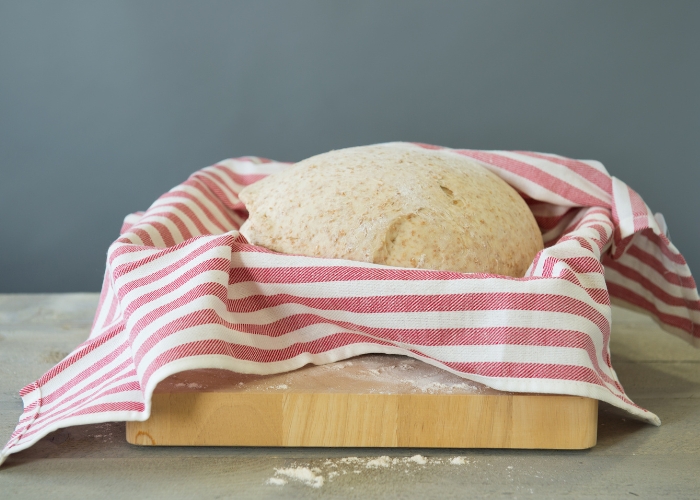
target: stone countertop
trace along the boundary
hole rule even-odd
[[[432,449],[139,447],[126,443],[124,422],[66,428],[52,433],[31,448],[10,456],[0,471],[0,490],[2,498],[79,498],[106,495],[110,498],[318,498],[467,498],[471,497],[550,498],[626,498],[641,497],[698,498],[700,489],[700,351],[659,329],[650,318],[614,307],[611,346],[613,364],[630,398],[660,416],[663,426],[659,428],[633,420],[627,414],[604,403],[600,403],[598,443],[593,449],[581,451],[485,450]],[[48,295],[0,295],[0,440],[6,443],[23,409],[18,389],[35,380],[87,338],[99,295],[95,294],[56,294]],[[324,478],[321,487],[286,476],[278,470],[307,468],[311,476]],[[382,455],[390,458],[371,462]]]

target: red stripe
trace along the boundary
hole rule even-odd
[[[126,222],[126,219],[122,224],[119,235],[120,234],[121,235],[127,232],[130,228],[134,226],[134,223],[130,222]],[[133,213],[127,218],[131,218],[138,217],[139,219],[143,216],[145,212],[141,211],[138,211]]]
[[[94,315],[92,324],[91,328],[91,332],[94,331],[97,326],[97,322],[101,314],[106,298],[109,294],[109,277],[110,277],[108,268],[106,268],[105,273],[103,279],[101,291],[96,311]]]
[[[84,408],[62,417],[60,418],[63,420],[83,415],[101,413],[122,412],[126,411],[133,412],[144,412],[145,408],[143,403],[130,401],[122,401],[124,402],[108,403],[103,403]],[[47,422],[39,428],[33,428],[22,437],[25,438],[42,431],[45,428],[53,422]],[[112,416],[108,421],[114,420],[116,417]]]
[[[114,320],[118,307],[119,302],[117,296],[113,295],[108,313],[104,323],[105,325],[109,325]]]
[[[60,418],[64,418],[66,414],[89,403],[96,401],[111,395],[129,391],[142,391],[137,379],[135,369],[116,377],[110,380],[102,388],[91,395],[87,396],[82,392],[70,396],[56,405],[52,408],[48,410],[42,407],[42,413],[38,416],[33,425],[44,425]],[[130,381],[114,385],[126,379],[132,379]],[[65,406],[67,402],[71,402],[69,406]]]
[[[125,238],[120,238],[111,245],[108,251],[108,266],[110,266],[116,258],[129,254],[141,252],[149,254],[162,251],[162,249],[133,244],[131,241]]]
[[[203,198],[207,199],[215,206],[221,217],[215,217],[209,208],[205,206],[200,198],[188,192],[177,190],[171,191],[163,195],[160,199],[165,199],[173,197],[185,198],[193,202],[201,210],[208,221],[222,232],[227,232],[232,229],[236,222],[220,200],[214,196],[206,185],[200,182],[188,181],[187,185],[197,191]],[[196,223],[197,227],[202,231],[202,234],[212,234],[201,222],[201,219],[188,207],[180,202],[169,203],[167,204],[181,210]],[[227,225],[223,225],[219,220],[220,218],[224,219]],[[168,205],[158,205],[158,208],[166,208]]]
[[[603,381],[598,378],[596,372],[587,367],[567,365],[536,363],[521,363],[489,362],[467,363],[445,362],[446,366],[460,372],[495,378],[518,378],[522,379],[533,378],[577,381],[590,383],[607,388]],[[623,395],[612,393],[616,397],[633,406],[638,407]],[[623,394],[621,386],[615,384]]]
[[[198,179],[225,205],[227,209],[231,210],[235,208],[239,208],[239,203],[240,201],[237,196],[237,192],[231,190],[215,172],[210,171],[206,172],[201,172]]]
[[[601,274],[600,278],[602,279],[603,267],[599,260],[592,256],[581,256],[579,257],[575,257],[562,259],[562,261],[574,271],[578,273],[599,273]]]
[[[137,366],[142,360],[158,343],[181,330],[183,324],[217,324],[232,330],[254,335],[276,338],[300,329],[315,325],[331,325],[348,330],[341,334],[353,335],[362,334],[370,337],[363,337],[363,342],[371,342],[378,340],[401,344],[409,344],[415,346],[438,346],[519,345],[561,347],[582,349],[586,351],[592,364],[600,373],[600,377],[610,383],[615,383],[599,368],[595,347],[589,333],[571,330],[536,328],[506,327],[424,329],[404,329],[376,328],[345,321],[337,321],[311,314],[301,314],[291,315],[265,325],[233,323],[224,320],[213,310],[204,310],[191,313],[165,325],[152,334],[133,356]],[[609,357],[602,353],[602,357],[609,364]]]
[[[571,313],[581,315],[594,322],[602,331],[607,329],[607,319],[585,302],[563,295],[505,292],[493,293],[472,293],[418,296],[393,295],[362,297],[336,298],[317,297],[313,298],[299,297],[287,294],[263,295],[253,295],[244,298],[229,300],[227,306],[229,312],[249,313],[285,304],[297,304],[320,310],[343,311],[357,313],[380,313],[458,311],[515,310]]]
[[[200,179],[194,178],[190,178],[185,184],[197,190],[200,194],[214,205],[225,220],[227,225],[223,226],[219,223],[216,224],[225,232],[229,231],[233,228],[232,226],[238,227],[239,223],[234,213],[231,212],[227,207],[227,202],[225,196],[224,198],[220,197],[209,188],[209,183],[204,182]],[[213,216],[200,200],[197,200],[205,214],[206,212],[208,217]],[[216,222],[216,219],[212,219],[212,222]]]
[[[318,354],[349,345],[360,343],[365,343],[369,340],[362,335],[342,334],[336,334],[305,343],[300,343],[281,349],[266,350],[254,347],[231,343],[221,340],[213,339],[188,343],[169,349],[158,356],[146,369],[141,381],[142,386],[147,386],[148,382],[155,371],[173,361],[187,357],[207,355],[224,355],[234,359],[258,362],[271,362],[289,360],[301,354]],[[392,346],[390,343],[372,339],[371,343],[379,345]]]
[[[134,227],[136,228],[132,228],[131,233],[132,233],[139,237],[142,242],[144,246],[149,247],[155,247],[155,246],[149,234],[145,230],[138,227]]]
[[[638,194],[628,186],[628,192],[633,214],[634,222],[634,229],[635,233],[649,227],[648,213],[647,208],[644,202]]]
[[[189,253],[184,254],[177,260],[166,266],[157,269],[145,276],[140,276],[119,286],[118,292],[121,297],[134,290],[158,280],[167,277],[181,268],[189,264],[196,258],[206,254],[216,248],[224,247],[217,238],[209,241],[204,244],[197,247]],[[214,257],[206,260],[194,267],[202,272],[215,269],[221,270],[220,262],[221,257]],[[141,267],[145,263],[142,263],[130,269],[130,264],[125,264],[117,267],[113,272],[115,279],[126,277],[133,272]],[[227,263],[226,270],[230,267],[230,259],[225,259]],[[212,267],[207,268],[206,263],[210,263]],[[189,244],[193,241],[189,239]]]
[[[240,174],[233,171],[228,167],[220,164],[216,164],[211,168],[215,168],[221,172],[225,175],[235,183],[242,186],[247,186],[264,178],[270,174]],[[268,159],[267,163],[272,163]]]
[[[463,155],[502,169],[515,174],[538,185],[543,188],[560,196],[580,206],[600,206],[605,207],[610,205],[606,202],[532,165],[496,153],[472,150],[453,150],[456,152]]]
[[[656,245],[666,257],[674,263],[683,266],[687,266],[687,262],[681,254],[673,252],[669,247],[669,242],[667,238],[656,234],[650,228],[639,233]]]
[[[543,216],[535,216],[538,226],[540,230],[547,231],[553,229],[565,219],[571,215],[569,212],[560,216],[545,217]]]
[[[700,338],[700,324],[695,323],[689,319],[661,312],[652,302],[632,291],[616,283],[608,283],[608,289],[611,296],[615,296],[652,313],[662,322],[674,327],[685,331],[695,337]]]
[[[370,341],[379,345],[391,345],[384,342],[348,333],[331,335],[310,342],[296,344],[283,349],[265,350],[254,347],[231,343],[220,340],[211,340],[188,343],[165,351],[152,362],[146,370],[140,383],[145,387],[155,371],[176,360],[191,356],[214,355],[228,356],[234,359],[258,362],[273,362],[291,359],[302,354],[316,354],[352,344]],[[595,371],[586,367],[565,365],[521,363],[490,362],[492,363],[440,363],[466,374],[470,373],[501,378],[507,377],[522,378],[543,378],[584,381],[605,387],[605,383]]]
[[[156,301],[163,301],[163,297],[167,294],[178,290],[191,280],[200,275],[203,268],[207,271],[214,270],[218,270],[214,267],[217,263],[220,271],[225,272],[230,262],[226,259],[212,259],[190,270],[189,270],[177,279],[152,292],[143,295],[128,303],[125,312],[129,316],[146,304]],[[214,295],[210,292],[216,291],[216,296],[225,301],[225,295],[220,297],[220,289],[223,288],[220,284],[212,282],[207,282],[196,286],[176,299],[176,302],[184,304],[185,298],[200,298],[207,295]],[[133,325],[132,331],[140,332],[142,325],[146,325],[159,318],[161,314],[173,311],[169,308],[172,302],[152,310]]]
[[[176,243],[173,235],[169,229],[163,223],[156,221],[144,221],[143,225],[147,225],[153,228],[158,232],[166,247],[172,246]],[[144,218],[148,219],[150,215]]]
[[[56,401],[67,393],[81,382],[90,377],[84,377],[76,376],[57,388],[52,392],[42,395],[42,406],[46,406]],[[82,394],[97,387],[104,382],[110,381],[110,378],[134,365],[133,359],[130,358],[106,372],[99,377],[91,381],[81,389]],[[113,361],[115,357],[106,357],[94,364],[103,368]],[[64,405],[67,401],[80,395],[81,394],[74,394],[56,404],[58,405]],[[122,352],[129,347],[126,343],[123,349],[120,345],[120,351]]]
[[[631,256],[653,269],[668,282],[680,287],[695,289],[697,288],[696,283],[692,276],[682,276],[668,270],[661,261],[654,256],[634,244],[628,250],[626,255]]]
[[[567,167],[573,172],[579,175],[589,182],[590,182],[609,194],[612,195],[612,180],[610,176],[581,161],[562,157],[546,155],[538,153],[526,151],[515,151],[516,153],[545,160],[557,164]]]
[[[672,295],[655,284],[636,270],[623,264],[620,260],[606,259],[605,266],[616,271],[625,277],[637,283],[649,292],[653,294],[656,299],[671,306],[684,307],[690,310],[696,310],[700,311],[700,301],[693,301]]]
[[[286,294],[278,294],[269,296],[255,295],[239,299],[227,300],[227,287],[213,283],[208,283],[194,288],[178,298],[152,311],[137,322],[130,332],[133,339],[144,328],[153,321],[205,295],[215,296],[225,304],[228,312],[253,312],[285,304],[298,304],[321,310],[343,311],[365,313],[400,312],[509,310],[523,310],[570,313],[585,317],[596,325],[606,339],[609,334],[609,323],[605,317],[585,302],[569,297],[550,294],[508,293],[432,295],[428,296],[383,296],[340,298],[309,298],[297,297]],[[182,324],[182,328],[193,326]]]
[[[251,156],[242,156],[244,157],[239,157],[232,159],[235,161],[245,162],[249,163],[258,164],[265,164],[274,163],[286,165],[292,165],[292,162],[281,162],[269,159],[263,157]]]
[[[78,362],[81,359],[117,336],[124,331],[124,324],[119,324],[110,330],[95,338],[82,344],[82,349],[75,351],[39,378],[36,383],[38,387],[43,387],[52,379],[57,375]]]
[[[171,247],[160,249],[155,249],[145,257],[138,260],[118,265],[111,270],[115,281],[120,278],[143,266],[172,253],[177,252],[190,246],[200,248],[204,251],[213,249],[217,247],[225,247],[230,248],[233,244],[233,237],[229,234],[222,234],[214,237],[207,235],[196,237]],[[188,262],[190,254],[186,254],[171,266],[177,265],[177,269]],[[197,249],[191,252],[196,253]],[[200,242],[204,239],[205,243]],[[126,286],[125,283],[122,287]]]
[[[171,202],[166,206],[162,205],[158,207],[161,207],[172,210],[176,209],[179,210],[185,214],[195,226],[199,232],[199,234],[191,235],[191,237],[201,235],[208,235],[213,234],[205,226],[202,221],[192,209],[192,208],[182,202]],[[198,207],[204,210],[202,206],[188,193],[183,193],[183,195],[178,197],[186,197],[192,199],[192,201],[196,203]],[[221,229],[222,227],[220,224],[216,223],[217,227]],[[206,218],[211,221],[211,214]]]
[[[401,269],[369,268],[345,266],[308,266],[303,267],[232,267],[230,273],[229,284],[235,284],[247,282],[289,284],[298,283],[306,283],[360,281],[370,280],[385,281],[429,281],[481,280],[486,279],[509,281],[531,281],[533,278],[516,278],[492,274],[478,273],[462,273],[447,271],[440,271],[417,269]]]
[[[156,208],[167,208],[161,212],[154,209],[153,213],[149,211],[148,217],[161,217],[166,218],[175,225],[181,234],[182,238],[182,241],[189,239],[193,236],[187,227],[184,221],[175,213],[172,210],[166,210],[171,207],[173,206],[168,207],[164,207],[163,204]]]
[[[118,346],[108,354],[97,360],[86,368],[74,375],[54,391],[50,394],[56,394],[51,398],[54,400],[63,395],[77,385],[89,379],[101,370],[113,362],[125,351],[131,347],[127,341]],[[119,366],[126,365],[123,361]],[[46,384],[40,384],[43,386]]]

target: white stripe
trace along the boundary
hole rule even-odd
[[[222,232],[204,212],[199,205],[205,207],[212,215],[218,224],[225,228],[230,227],[230,223],[227,219],[225,214],[220,207],[216,205],[207,198],[199,188],[188,185],[181,185],[178,190],[183,191],[193,196],[197,202],[188,198],[177,196],[172,196],[162,200],[157,206],[169,205],[176,202],[182,203],[192,210],[202,225],[204,225],[211,234],[216,234]]]
[[[655,297],[653,293],[643,287],[638,283],[625,277],[611,268],[606,268],[606,277],[609,282],[619,285],[641,296],[654,304],[660,312],[682,318],[689,319],[696,323],[700,323],[700,311],[691,310],[682,306],[672,306]]]
[[[410,330],[421,329],[478,328],[499,327],[509,327],[540,328],[583,331],[592,336],[602,337],[596,324],[582,316],[566,313],[540,311],[506,310],[492,311],[445,311],[366,313],[351,312],[342,310],[323,310],[300,304],[287,303],[253,312],[229,312],[224,304],[210,296],[193,300],[172,311],[166,316],[155,319],[143,328],[133,344],[132,352],[136,352],[160,328],[189,314],[208,309],[214,311],[218,317],[227,322],[263,326],[290,316],[300,314],[311,314],[329,321],[348,322],[373,328],[404,329]],[[236,338],[236,342],[251,345],[252,340],[245,340],[250,334],[231,331],[229,335],[242,335]],[[272,342],[268,348],[283,345],[278,337],[264,342]],[[211,325],[203,328],[203,332],[208,332]],[[610,314],[603,315],[609,320]]]
[[[213,183],[226,194],[230,201],[239,202],[238,194],[245,186],[237,183],[230,178],[222,169],[214,167],[209,167],[199,172],[198,176],[204,177]]]
[[[138,371],[140,375],[145,372],[153,361],[164,352],[190,342],[205,341],[214,339],[265,350],[281,350],[297,344],[310,342],[339,333],[349,332],[380,340],[387,340],[353,329],[349,329],[326,323],[306,326],[275,337],[264,335],[246,333],[214,324],[200,325],[177,331],[160,340],[157,345],[149,349],[139,362]],[[602,354],[605,343],[596,326],[586,321],[571,321],[567,314],[534,312],[527,317],[519,316],[516,321],[507,321],[500,325],[492,324],[487,326],[515,326],[534,327],[542,325],[545,320],[549,325],[565,324],[565,331],[575,330],[585,332],[590,336],[596,355],[597,363],[604,372],[614,379],[613,374],[609,372]],[[445,361],[460,362],[488,361],[511,362],[526,362],[531,359],[542,363],[540,356],[524,355],[518,359],[512,358],[483,357],[477,353],[484,349],[492,349],[494,353],[504,348],[500,345],[481,346],[461,345],[435,346],[389,341],[401,347],[416,350]],[[532,353],[532,349],[553,349],[546,346],[506,346],[515,348],[514,352]],[[576,356],[587,358],[586,365],[592,368],[587,351],[576,348],[560,348],[579,352]],[[568,361],[562,357],[546,361],[558,364],[582,365],[580,362]],[[473,314],[481,317],[482,322],[491,321],[487,314]],[[183,308],[177,313],[188,314],[193,308]],[[439,325],[441,313],[427,313],[436,317]],[[463,324],[471,327],[482,326],[471,324],[468,318]],[[217,308],[218,316],[225,317],[226,313]],[[439,333],[431,335],[439,338]],[[135,354],[139,349],[134,349]]]
[[[115,298],[111,284],[111,281],[107,272],[102,284],[106,284],[107,289],[102,291],[105,295],[101,305],[97,309],[93,323],[95,328],[90,332],[90,336],[98,329],[102,327],[112,306],[112,302]]]
[[[653,268],[632,256],[626,253],[617,262],[636,271],[664,291],[674,297],[691,301],[698,300],[697,290],[686,287],[682,287],[669,282]]]
[[[634,237],[632,244],[647,253],[653,256],[662,263],[663,267],[683,277],[692,277],[690,270],[687,265],[678,264],[672,260],[654,243],[643,235],[639,235]],[[672,253],[678,255],[677,251],[674,246]]]
[[[292,165],[276,162],[256,164],[252,162],[233,159],[226,159],[216,164],[224,166],[233,172],[240,175],[273,174],[287,169]]]
[[[301,256],[293,256],[282,254],[262,252],[249,252],[241,251],[232,253],[232,267],[259,267],[272,268],[277,267],[284,268],[307,267],[348,267],[386,269],[409,269],[405,268],[392,267],[384,265],[341,259],[320,258]]]
[[[228,285],[228,299],[240,299],[254,295],[265,295],[288,294],[292,296],[307,298],[330,298],[412,296],[453,295],[456,301],[460,294],[482,294],[511,293],[528,294],[535,300],[542,300],[540,295],[569,297],[585,303],[604,315],[607,307],[596,303],[580,286],[558,278],[546,278],[529,281],[519,281],[495,278],[465,280],[361,280],[353,281],[298,283],[262,283],[249,281]],[[590,288],[605,288],[604,280],[599,273],[587,273],[579,275],[587,282],[591,283]],[[469,308],[469,303],[464,303],[465,310]]]
[[[613,185],[613,197],[616,211],[619,218],[618,225],[623,239],[630,235],[634,234],[634,223],[633,212],[629,195],[628,186],[617,178],[612,177]]]
[[[199,285],[210,283],[216,283],[226,285],[228,276],[226,272],[210,270],[201,273],[194,277],[172,292],[158,296],[157,300],[153,300],[144,304],[131,313],[126,323],[127,330],[133,332],[138,322],[151,312],[180,298]],[[138,350],[142,343],[146,342],[152,333],[158,328],[180,317],[183,310],[191,312],[198,310],[208,309],[215,304],[225,307],[214,295],[204,295],[194,299],[188,303],[175,309],[160,317],[142,330],[132,342],[132,351]]]
[[[122,301],[125,305],[130,304],[145,295],[158,290],[172,283],[193,268],[205,261],[218,258],[228,260],[230,256],[230,247],[224,246],[216,246],[203,252],[198,256],[186,261],[178,268],[166,274],[162,277],[150,283],[143,284],[133,289],[123,296]],[[141,266],[136,270],[119,278],[117,285],[121,288],[133,281],[152,275],[192,253],[208,243],[205,239],[201,245],[190,245],[178,251],[176,255],[170,254]]]
[[[185,239],[177,226],[169,219],[164,216],[160,215],[149,215],[147,214],[142,220],[143,225],[147,224],[151,226],[155,223],[158,222],[164,225],[170,233],[171,238],[174,240],[174,244],[178,244],[184,241]],[[138,227],[142,227],[141,225]]]
[[[115,279],[114,280],[114,287],[118,290],[134,280],[140,279],[162,270],[170,265],[180,261],[186,261],[191,254],[197,251],[202,247],[212,243],[212,239],[221,238],[221,234],[211,236],[202,236],[196,239],[189,240],[189,243],[176,250],[169,250],[166,252],[150,252],[153,258]],[[113,271],[120,266],[126,266],[143,259],[148,256],[140,255],[136,255],[134,259],[129,258],[135,254],[124,254],[113,262],[111,268]],[[209,255],[214,255],[221,258],[230,258],[230,247],[221,245],[217,245],[202,253]],[[132,294],[128,297],[134,297]]]
[[[567,167],[550,161],[510,151],[499,151],[498,154],[530,165],[559,179],[604,202],[603,206],[611,204],[611,195],[581,175]]]
[[[130,350],[127,348],[118,356],[113,360],[104,366],[100,368],[84,380],[78,382],[56,400],[48,404],[42,404],[42,414],[57,408],[60,409],[66,406],[71,406],[75,400],[81,399],[99,392],[99,389],[95,389],[85,390],[88,385],[131,358]],[[125,335],[119,335],[88,354],[82,359],[86,359],[84,368],[93,366],[99,361],[113,352],[119,346],[125,342]],[[79,373],[69,370],[62,373],[50,381],[42,387],[42,393],[45,398],[60,389]],[[111,378],[103,383],[103,385],[108,385],[112,383]],[[71,401],[62,403],[65,399],[74,395]],[[120,370],[120,374],[134,367],[130,366],[125,370]],[[70,376],[61,377],[65,374]]]
[[[66,394],[64,394],[55,401],[48,405],[43,405],[41,415],[52,413],[46,420],[55,418],[58,416],[75,411],[86,406],[92,406],[113,398],[116,394],[100,395],[100,393],[108,391],[118,386],[133,382],[139,382],[135,374],[121,379],[117,379],[132,370],[134,365],[130,365],[124,369],[119,371],[96,387],[89,390],[73,390]],[[99,378],[96,374],[87,381],[86,385]],[[114,369],[120,363],[110,364],[110,369]],[[124,355],[121,360],[120,362],[124,362],[126,358]],[[80,400],[87,400],[80,403],[79,408],[77,405]],[[121,398],[121,391],[116,396]],[[43,426],[43,421],[38,423]]]

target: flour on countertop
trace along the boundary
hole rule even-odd
[[[295,462],[288,467],[275,469],[275,477],[269,478],[266,484],[281,486],[287,483],[287,478],[318,489],[326,483],[326,479],[330,482],[342,475],[353,474],[361,474],[363,470],[367,473],[372,473],[366,469],[378,471],[384,469],[395,470],[400,466],[406,474],[410,474],[417,470],[426,470],[426,466],[446,464],[457,465],[463,465],[472,463],[461,456],[449,458],[427,457],[418,454],[410,457],[396,457],[392,458],[388,456],[370,457],[346,457],[331,459],[326,459],[317,466],[312,463],[299,464]]]
[[[283,390],[288,389],[288,385],[286,384],[279,384],[277,385],[269,386],[268,389],[272,389]]]
[[[267,484],[275,485],[280,486],[287,484],[287,480],[280,478],[274,477],[267,479]]]
[[[193,383],[178,383],[173,386],[177,388],[187,387],[191,389],[201,389],[205,387],[197,383],[191,382]]]
[[[368,468],[389,467],[392,463],[391,459],[387,456],[382,456],[378,458],[367,462],[366,467]]]
[[[275,469],[275,473],[303,483],[315,488],[320,488],[324,483],[324,477],[316,474],[313,470],[318,470],[320,473],[320,469],[316,469],[312,470],[307,467],[294,467],[292,468],[285,468]],[[275,479],[274,477],[269,479]]]
[[[443,394],[462,393],[481,393],[482,389],[479,385],[460,378],[446,371],[407,357],[391,364],[387,364],[387,357],[378,355],[364,357],[359,366],[376,366],[376,368],[365,368],[352,372],[347,370],[346,377],[373,383],[379,388],[369,392],[382,393],[392,393],[396,391],[397,384],[408,388],[412,391],[432,394],[439,393]],[[328,370],[337,370],[350,365],[350,363],[346,364],[335,363],[326,365]],[[388,392],[381,389],[382,385],[391,388]]]

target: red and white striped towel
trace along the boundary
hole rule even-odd
[[[252,157],[231,159],[194,173],[187,181],[160,197],[146,212],[127,216],[120,238],[110,247],[101,298],[89,339],[45,375],[21,391],[26,409],[0,457],[0,463],[10,454],[29,447],[51,431],[68,426],[109,421],[144,420],[149,417],[151,394],[158,383],[170,375],[188,369],[219,368],[247,373],[268,374],[293,370],[310,363],[328,363],[367,353],[404,354],[503,391],[568,394],[595,398],[615,405],[648,422],[659,425],[659,417],[634,404],[625,394],[611,365],[608,346],[611,327],[610,297],[653,314],[665,329],[700,347],[700,299],[685,260],[665,235],[665,225],[625,183],[609,175],[601,163],[532,152],[454,150],[415,143],[410,147],[435,149],[472,158],[514,186],[528,202],[544,234],[546,248],[537,255],[525,278],[399,268],[341,260],[282,255],[248,244],[237,231],[247,214],[237,195],[242,187],[290,165]]]

